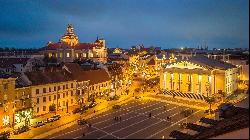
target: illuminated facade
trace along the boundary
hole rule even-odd
[[[0,128],[7,128],[11,126],[13,124],[15,111],[14,99],[15,93],[15,82],[16,78],[7,78],[3,79],[0,79],[0,120]]]
[[[185,93],[189,93],[200,94],[205,96],[209,96],[216,93],[220,90],[226,93],[227,96],[233,93],[237,89],[238,77],[237,79],[238,70],[236,67],[230,64],[210,59],[206,57],[200,56],[194,56],[186,60],[182,60],[167,64],[165,68],[161,70],[160,77],[160,88],[164,90],[170,90],[179,91]]]
[[[97,38],[95,42],[91,43],[80,43],[77,36],[74,34],[73,30],[73,26],[70,24],[68,24],[67,31],[65,35],[63,35],[58,43],[55,43],[49,42],[46,47],[44,54],[50,58],[55,58],[60,62],[72,62],[76,59],[91,59],[95,61],[107,62],[107,49],[105,45],[105,41],[106,40]]]

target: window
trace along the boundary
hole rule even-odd
[[[56,95],[54,95],[54,100],[56,100]]]
[[[73,99],[71,99],[71,104],[73,104]]]
[[[60,95],[59,93],[57,98],[60,99]]]
[[[73,88],[73,83],[71,83],[71,88]]]
[[[37,98],[37,104],[39,104],[39,98]]]
[[[63,98],[65,98],[65,93],[63,93]]]
[[[46,106],[43,106],[43,111],[46,111]]]
[[[43,93],[46,93],[46,88],[43,88]]]
[[[68,84],[66,84],[66,89],[68,89]]]
[[[7,90],[8,88],[8,84],[6,84],[8,83],[4,84],[4,89]]]
[[[66,92],[66,97],[68,97],[68,92]]]
[[[56,91],[56,86],[54,86],[54,91]]]
[[[66,57],[70,57],[70,54],[68,53],[67,52]]]
[[[60,90],[60,86],[58,86],[58,92]]]
[[[65,101],[63,101],[63,106],[65,106]]]
[[[39,113],[39,107],[37,107],[37,113]]]
[[[51,92],[51,88],[49,86],[49,92]]]
[[[65,90],[65,85],[63,85],[63,90]]]
[[[51,101],[51,96],[49,96],[49,101]]]
[[[43,102],[46,102],[46,97],[43,97]]]
[[[73,91],[71,91],[71,96],[73,96]]]
[[[39,89],[36,89],[36,94],[39,94]]]

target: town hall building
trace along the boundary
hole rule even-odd
[[[100,39],[97,37],[96,41],[91,43],[80,43],[78,39],[77,35],[74,34],[72,24],[68,24],[67,31],[60,39],[59,42],[56,43],[49,41],[44,52],[44,55],[50,58],[55,58],[60,62],[72,62],[77,59],[81,60],[86,59],[90,59],[94,61],[98,61],[105,62],[107,61],[107,49],[105,45],[105,41],[104,39]]]

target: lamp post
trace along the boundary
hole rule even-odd
[[[14,130],[15,122],[15,105],[13,105],[13,110],[12,108],[13,114],[13,121],[12,126]]]

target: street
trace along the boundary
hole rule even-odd
[[[149,139],[156,138],[158,139],[164,137],[165,138],[169,138],[169,133],[173,130],[179,129],[179,124],[186,121],[191,122],[195,122],[199,120],[203,116],[205,116],[204,111],[196,109],[153,100],[145,99],[134,99],[126,103],[122,104],[120,109],[111,109],[104,112],[98,115],[92,117],[86,120],[93,126],[89,127],[85,125],[86,126],[80,126],[76,124],[61,131],[53,134],[45,138],[52,139],[71,139],[69,138],[78,139],[130,139],[134,138],[139,139]],[[185,117],[180,114],[181,111],[191,109],[195,112],[186,119]],[[121,117],[121,120],[116,120],[113,118],[117,117]],[[170,121],[166,119],[167,116],[171,117]],[[149,113],[153,114],[149,117]]]

